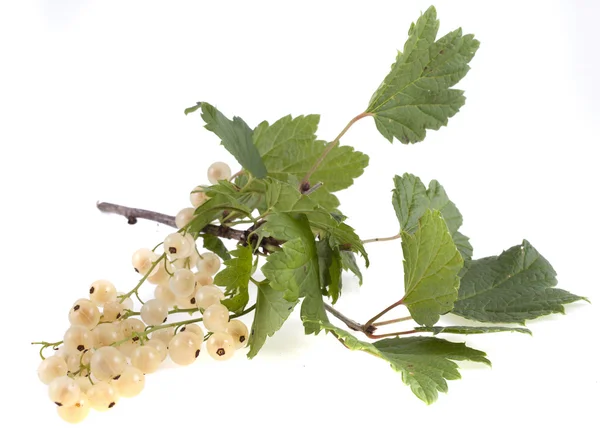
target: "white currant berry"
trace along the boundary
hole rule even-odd
[[[157,255],[151,250],[147,248],[141,248],[136,251],[132,256],[132,265],[135,271],[139,274],[144,275],[148,273],[152,267],[152,264],[158,259],[158,255]]]
[[[196,299],[194,294],[190,295],[192,296],[184,297],[177,297],[176,300],[176,306],[180,309],[197,309],[196,303]]]
[[[235,341],[231,335],[227,333],[223,332],[215,332],[208,338],[206,347],[209,354],[212,358],[216,360],[221,361],[227,360],[232,357],[236,349],[235,345]]]
[[[144,345],[137,348],[133,353],[131,357],[131,365],[139,369],[145,374],[153,373],[158,369],[161,363],[159,352],[153,347]]]
[[[102,323],[97,326],[92,332],[95,336],[95,347],[98,348],[105,346],[109,346],[117,342],[123,338],[119,325],[114,323]]]
[[[150,299],[144,303],[140,311],[140,315],[144,323],[150,326],[159,325],[166,322],[168,313],[168,306],[162,301],[158,299]]]
[[[201,186],[196,186],[190,193],[190,203],[195,207],[193,208],[197,208],[207,201],[208,197],[204,191],[205,187]],[[180,228],[184,226],[178,226]]]
[[[169,262],[162,261],[157,265],[147,279],[148,282],[155,285],[160,284],[164,284],[168,283],[171,276],[174,270],[175,270],[172,264]]]
[[[83,368],[82,367],[83,352],[80,352],[76,350],[70,350],[65,357],[65,359],[69,373],[75,373],[84,375],[88,375],[87,369]]]
[[[189,262],[190,266],[196,267],[197,263],[200,258],[200,256],[196,246],[194,246],[194,249],[190,255],[187,259]]]
[[[222,162],[216,162],[211,164],[207,172],[207,176],[210,183],[214,185],[217,184],[219,180],[229,180],[232,175],[231,169],[226,163]]]
[[[168,346],[171,339],[172,339],[175,334],[174,329],[174,327],[170,327],[166,328],[163,328],[153,332],[149,335],[152,340],[158,340],[162,342],[167,346]]]
[[[106,280],[98,280],[91,284],[89,291],[90,300],[98,306],[102,306],[106,303],[116,301],[117,295],[117,291],[114,285],[110,282]]]
[[[71,308],[69,312],[69,322],[73,325],[78,325],[83,326],[88,329],[93,329],[98,323],[100,319],[100,312],[96,304],[87,299],[79,299]]]
[[[94,345],[94,336],[90,330],[82,326],[76,325],[72,325],[65,333],[63,339],[63,344],[67,350],[75,350],[81,352],[88,349],[92,348]]]
[[[58,406],[72,406],[78,401],[81,396],[81,391],[79,385],[71,378],[67,376],[60,376],[51,381],[48,387],[49,398]]]
[[[164,243],[164,251],[170,259],[175,260],[184,258],[188,257],[191,253],[193,248],[190,242],[189,238],[187,238],[183,235],[179,233],[171,233],[165,238]]]
[[[158,352],[159,356],[161,362],[165,360],[167,355],[168,355],[168,349],[167,344],[166,344],[162,341],[158,339],[151,339],[146,342],[145,342],[144,346],[148,346],[153,348]]]
[[[127,366],[120,376],[120,377],[111,381],[111,383],[117,390],[120,396],[130,398],[138,395],[143,389],[145,385],[145,376],[142,371],[132,366]]]
[[[144,332],[146,326],[143,321],[135,318],[129,318],[122,321],[119,326],[122,334],[123,338],[126,338],[134,336]]]
[[[127,364],[125,355],[115,347],[111,346],[104,346],[95,351],[91,358],[90,366],[92,374],[95,378],[101,381],[109,380],[119,376],[124,370]]]
[[[73,379],[78,385],[79,386],[82,393],[87,393],[87,391],[91,388],[93,384],[87,376],[86,377],[82,376],[77,376]]]
[[[179,230],[185,227],[190,223],[193,218],[195,210],[195,208],[185,208],[181,210],[180,210],[176,216],[175,219],[176,226]],[[190,197],[191,199],[191,194]]]
[[[56,378],[67,375],[68,368],[65,360],[63,357],[54,355],[43,360],[38,367],[38,376],[41,382],[47,385],[49,384]]]
[[[140,341],[126,340],[121,343],[121,341],[117,347],[117,348],[124,356],[130,359],[133,353],[140,345]]]
[[[217,332],[221,332],[225,330],[229,321],[229,312],[228,308],[221,304],[217,303],[209,306],[205,310],[203,314],[203,322],[205,326],[208,331]]]
[[[246,345],[248,341],[248,336],[249,332],[247,327],[244,323],[239,320],[231,320],[227,325],[225,332],[229,334],[233,337],[235,346],[236,349],[240,349]]]
[[[200,259],[196,264],[198,272],[205,273],[212,276],[216,274],[220,270],[221,264],[220,258],[215,254],[211,252],[205,252],[200,255]]]
[[[172,307],[175,303],[175,295],[171,290],[168,285],[162,285],[160,284],[155,287],[154,294],[155,298],[161,301],[168,307]]]
[[[208,285],[212,285],[214,281],[213,277],[203,272],[196,272],[195,275],[195,289],[196,293],[201,287]]]
[[[204,337],[204,333],[202,329],[199,325],[195,324],[187,324],[180,329],[179,332],[189,332],[193,333],[197,335],[203,339]]]
[[[117,320],[121,318],[124,314],[125,310],[122,304],[117,301],[109,302],[104,304],[102,316],[102,322],[112,322]]]
[[[223,291],[217,287],[213,285],[206,285],[199,287],[195,294],[196,301],[196,305],[201,309],[205,309],[214,304],[219,304],[221,300],[225,298]]]
[[[191,270],[187,269],[180,269],[175,271],[173,275],[169,281],[169,287],[176,297],[185,297],[190,296],[194,292],[195,286],[195,278],[194,274]]]
[[[114,407],[119,398],[118,390],[113,385],[106,381],[99,381],[90,388],[87,393],[87,396],[90,402],[91,407],[98,411],[106,411]]]
[[[117,299],[118,302],[120,302],[124,310],[133,310],[134,305],[133,300],[129,297],[125,297],[127,298],[123,299],[124,294],[118,294]]]
[[[88,415],[90,408],[90,402],[88,398],[85,394],[81,394],[79,398],[73,405],[67,406],[57,406],[57,412],[60,417],[67,422],[73,424],[79,423],[83,421]]]
[[[180,365],[188,365],[194,362],[199,355],[203,339],[194,333],[188,332],[179,332],[171,340],[168,347],[169,349],[169,355],[173,362]]]

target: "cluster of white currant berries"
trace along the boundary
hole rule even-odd
[[[76,300],[68,314],[70,326],[65,332],[62,342],[44,343],[43,349],[52,346],[56,354],[43,360],[38,369],[39,380],[48,385],[49,397],[57,406],[59,416],[68,422],[75,423],[82,421],[91,408],[102,411],[113,408],[121,397],[133,397],[140,393],[145,384],[145,375],[156,371],[167,356],[178,365],[191,365],[200,354],[204,342],[209,355],[216,360],[226,360],[232,357],[236,349],[244,347],[248,340],[248,329],[240,320],[230,320],[229,309],[220,302],[225,298],[224,292],[213,284],[213,277],[220,269],[221,261],[213,252],[199,253],[193,236],[183,231],[193,217],[195,209],[208,199],[200,185],[191,192],[190,199],[194,208],[185,208],[177,214],[177,226],[181,231],[167,235],[163,244],[164,251],[160,255],[149,249],[139,249],[132,256],[133,267],[142,277],[138,285],[129,293],[119,295],[114,285],[106,280],[98,280],[91,284],[88,298]],[[133,295],[139,298],[138,290],[145,281],[155,285],[154,298],[145,301],[138,312],[134,311]],[[231,178],[231,171],[225,163],[215,163],[209,168],[208,175],[211,183]],[[203,317],[167,323],[168,315],[178,313],[191,314],[197,310]],[[204,325],[206,335],[200,324],[200,320]]]

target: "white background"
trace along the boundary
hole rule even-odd
[[[445,129],[428,133],[425,142],[410,146],[386,143],[368,119],[356,124],[343,141],[370,155],[372,164],[352,188],[340,195],[343,210],[363,238],[392,235],[398,227],[390,201],[392,175],[408,171],[442,183],[465,217],[463,232],[471,237],[476,258],[496,254],[526,238],[556,267],[561,287],[591,298],[595,305],[573,304],[562,314],[529,323],[534,337],[512,334],[450,338],[487,351],[495,367],[464,364],[462,380],[449,382],[449,393],[429,407],[417,400],[388,365],[362,353],[345,351],[331,336],[305,337],[296,314],[251,362],[241,354],[221,365],[204,355],[190,368],[167,368],[147,377],[146,390],[136,399],[124,400],[108,413],[92,413],[84,424],[71,426],[61,422],[36,375],[39,358],[30,340],[59,340],[67,326],[68,307],[98,278],[108,278],[127,291],[137,281],[129,263],[133,250],[160,242],[168,230],[149,222],[130,227],[123,219],[97,213],[94,202],[104,200],[173,213],[186,205],[189,189],[206,181],[206,166],[219,159],[238,167],[196,115],[184,116],[183,109],[201,99],[217,105],[226,115],[241,115],[251,126],[289,114],[322,113],[319,137],[331,140],[349,119],[362,111],[404,43],[409,25],[432,1],[243,2],[59,1],[3,1],[0,7],[0,111],[2,219],[2,383],[0,435],[47,433],[65,435],[164,435],[434,435],[598,435],[599,398],[597,321],[598,281],[598,98],[598,1],[437,1],[441,35],[459,26],[482,41],[469,74],[458,86],[466,91],[467,103]],[[401,296],[401,249],[397,241],[369,246],[372,263],[360,293],[355,279],[345,276],[346,289],[338,307],[361,322]],[[445,323],[461,323],[459,317],[447,317]]]

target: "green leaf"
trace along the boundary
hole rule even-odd
[[[232,258],[222,240],[214,235],[208,234],[201,234],[199,235],[203,240],[203,246],[205,249],[214,253],[224,260],[228,260]]]
[[[214,133],[221,139],[221,143],[237,160],[244,168],[258,178],[264,178],[267,174],[267,170],[256,147],[253,142],[253,131],[241,118],[235,117],[231,121],[214,107],[206,102],[200,103],[202,111],[202,118],[206,123],[205,128]]]
[[[382,135],[392,143],[394,137],[405,144],[422,141],[426,135],[426,129],[438,130],[441,126],[446,126],[449,118],[456,114],[465,102],[463,91],[451,88],[463,78],[469,70],[468,64],[476,53],[480,43],[471,35],[463,35],[460,28],[448,34],[436,41],[439,25],[433,5],[416,22],[411,25],[403,52],[399,52],[390,72],[372,97],[366,112],[373,115],[377,128]]]
[[[334,305],[336,303],[341,293],[342,283],[341,277],[342,271],[342,262],[339,248],[336,247],[332,248],[327,240],[320,240],[316,242],[318,258],[320,283],[324,293],[330,296]]]
[[[553,287],[557,284],[556,273],[548,261],[526,240],[521,245],[515,246],[497,256],[474,260],[462,279],[457,300],[452,312],[463,317],[483,322],[504,323],[523,323],[527,320],[554,313],[564,313],[564,304],[587,299]]]
[[[514,332],[532,335],[530,330],[525,328],[486,326],[479,327],[467,326],[434,326],[432,327],[417,327],[414,329],[418,332],[431,332],[435,335],[444,333],[447,334],[461,334],[465,335],[504,332]]]
[[[461,378],[457,364],[453,361],[462,361],[466,360],[491,365],[485,353],[481,351],[467,347],[464,343],[456,343],[436,338],[422,337],[390,338],[371,343],[361,341],[346,331],[336,327],[329,323],[319,322],[322,328],[331,333],[345,344],[348,349],[355,350],[360,350],[388,361],[393,369],[401,373],[403,382],[408,385],[416,396],[428,404],[434,403],[438,396],[438,392],[446,393],[448,389],[447,380],[455,380]]]
[[[351,271],[354,275],[358,277],[359,281],[359,285],[363,285],[363,279],[362,274],[356,262],[356,258],[353,252],[347,251],[340,251],[341,258],[342,268],[347,271]]]
[[[267,338],[273,336],[282,326],[293,310],[298,301],[292,302],[285,300],[282,293],[273,289],[267,282],[259,283],[257,295],[256,308],[249,341],[249,349],[248,358],[253,358],[263,346]]]
[[[463,219],[457,207],[448,197],[445,190],[436,180],[431,180],[428,190],[419,178],[411,174],[406,173],[402,176],[395,176],[392,202],[400,224],[401,230],[410,234],[414,233],[418,226],[418,221],[428,209],[439,210],[443,216],[449,231],[467,266],[472,257],[473,249],[467,237],[458,231],[462,224]]]
[[[291,175],[301,181],[322,154],[326,146],[326,142],[316,140],[316,133],[320,117],[316,115],[301,116],[294,118],[288,115],[282,118],[271,125],[265,121],[255,128],[253,139],[267,169],[269,175],[286,183]],[[330,211],[339,206],[339,200],[331,193],[345,189],[352,185],[354,179],[360,176],[368,164],[368,156],[348,146],[341,146],[333,149],[326,157],[309,181],[312,186],[319,181],[324,185],[309,196],[320,205]]]
[[[378,341],[373,344],[391,365],[394,370],[401,372],[403,380],[411,389],[416,396],[427,404],[433,403],[438,397],[438,392],[446,393],[448,389],[447,381],[461,379],[458,366],[454,361],[470,361],[491,365],[484,352],[467,347],[464,343],[456,343],[437,338],[418,337],[392,338]]]
[[[214,281],[215,285],[225,287],[227,291],[233,290],[241,286],[248,286],[251,274],[253,261],[252,248],[248,246],[238,246],[238,248],[229,253],[234,257],[224,261],[225,268],[216,274]]]
[[[428,210],[420,219],[417,231],[413,235],[402,231],[402,246],[404,257],[405,296],[403,302],[409,310],[414,320],[421,325],[431,326],[439,320],[439,315],[451,311],[458,295],[459,279],[458,275],[463,266],[463,260],[454,243],[443,218],[439,211]]]
[[[295,217],[289,214],[282,213],[270,214],[266,219],[267,221],[260,229],[261,235],[268,235],[286,241],[281,247],[282,251],[271,253],[261,271],[270,282],[273,289],[283,292],[286,299],[290,301],[295,301],[300,297],[306,296],[307,290],[317,290],[320,295],[319,271],[317,253],[313,234],[306,216],[302,215]]]
[[[266,197],[266,201],[269,211],[284,213],[300,213],[306,215],[309,221],[311,227],[321,231],[321,235],[324,239],[327,235],[333,248],[337,246],[345,247],[359,253],[365,258],[365,262],[368,268],[369,263],[368,256],[360,238],[350,226],[337,220],[327,211],[315,202],[308,196],[299,193],[297,188],[287,183],[276,180],[267,179]],[[283,234],[279,237],[275,236],[275,238],[285,239]]]
[[[214,284],[225,288],[227,292],[234,292],[229,298],[220,302],[233,312],[238,312],[243,311],[249,300],[248,286],[253,267],[253,263],[252,248],[248,246],[241,246],[229,253],[234,257],[223,262],[226,267],[217,274],[214,279]]]

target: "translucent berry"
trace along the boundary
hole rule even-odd
[[[102,306],[106,303],[116,301],[117,295],[117,291],[114,285],[110,282],[106,280],[98,280],[91,284],[89,291],[90,300],[98,306]]]
[[[205,309],[203,316],[203,322],[205,326],[208,331],[217,332],[221,332],[225,330],[229,321],[229,312],[228,308],[221,304],[217,303],[212,305]]]
[[[235,346],[235,342],[233,338],[230,334],[223,332],[215,332],[208,338],[206,347],[209,354],[212,358],[219,361],[223,361],[228,359],[232,357],[236,349]]]
[[[180,365],[188,365],[194,362],[199,355],[203,339],[194,333],[188,332],[179,332],[171,340],[169,344],[169,355],[173,362]]]
[[[232,175],[231,169],[226,163],[222,162],[215,162],[208,168],[207,175],[210,183],[214,185],[218,183],[219,180],[229,180]]]
[[[92,330],[98,323],[100,319],[100,312],[96,304],[87,299],[79,299],[71,308],[69,312],[69,320],[72,325],[79,325]]]
[[[236,349],[240,349],[246,345],[248,341],[248,329],[244,323],[238,320],[231,320],[227,325],[225,332],[229,334],[233,337],[235,346]]]
[[[175,218],[176,227],[180,230],[189,224],[194,216],[195,208],[185,208],[178,212]],[[192,197],[192,193],[190,199],[190,201]]]
[[[219,270],[221,266],[221,262],[218,256],[211,252],[205,252],[200,255],[200,259],[196,265],[198,272],[205,273],[212,276],[216,274]]]

